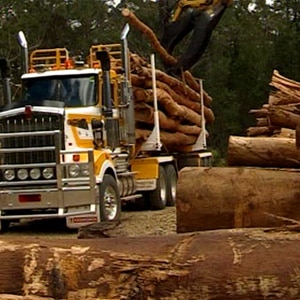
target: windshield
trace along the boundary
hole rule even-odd
[[[23,83],[25,90],[25,97],[28,102],[32,101],[37,102],[46,100],[50,100],[64,102],[66,107],[71,107],[90,106],[96,104],[96,84],[97,80],[95,75],[84,75],[76,76],[59,76],[45,77],[25,79]]]

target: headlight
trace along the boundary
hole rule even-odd
[[[73,164],[74,165],[70,165],[68,169],[69,175],[69,176],[75,178],[73,177],[78,177],[80,173],[80,169],[79,165]]]
[[[30,177],[35,180],[37,180],[39,177],[40,179],[41,173],[40,169],[36,168],[32,169],[30,171]]]
[[[50,179],[54,177],[53,169],[51,168],[45,168],[42,173],[44,178],[46,179]]]
[[[17,177],[21,180],[26,180],[28,177],[28,173],[27,169],[19,169],[17,172]]]
[[[15,177],[15,171],[11,169],[6,169],[8,170],[5,170],[3,174],[5,179],[8,181],[12,181]]]
[[[81,172],[83,176],[89,176],[89,165],[85,164],[87,165],[81,165]]]

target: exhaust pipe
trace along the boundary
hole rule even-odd
[[[107,146],[113,149],[119,146],[119,120],[113,118],[112,99],[111,93],[110,70],[110,59],[109,55],[107,51],[97,51],[96,54],[97,59],[101,62],[101,66],[103,75],[103,93],[102,106],[104,107],[103,112],[104,117],[105,115],[105,127],[107,134]]]
[[[127,126],[126,130],[127,136],[127,141],[129,145],[135,145],[136,140],[135,137],[135,121],[134,104],[131,85],[130,80],[130,68],[129,53],[127,37],[130,30],[130,26],[126,23],[121,34],[122,48],[122,56],[123,68],[125,72],[125,76],[124,81],[122,84],[122,91],[124,102],[125,103],[121,103],[126,106],[125,117]]]
[[[0,58],[0,68],[2,81],[3,87],[3,92],[4,104],[10,104],[11,102],[11,96],[10,77],[10,67],[9,62],[8,60],[4,58]]]
[[[28,50],[27,41],[25,36],[23,32],[24,31],[19,31],[17,36],[18,42],[21,48],[22,60],[22,73],[28,73],[29,68],[28,63]]]

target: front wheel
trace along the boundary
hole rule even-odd
[[[111,175],[105,174],[102,182],[99,187],[100,207],[100,220],[103,221],[116,221],[120,219],[121,211],[121,204],[119,192],[116,180]]]

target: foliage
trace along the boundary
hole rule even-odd
[[[197,77],[204,79],[204,89],[214,98],[212,108],[216,118],[215,122],[207,128],[210,134],[209,145],[222,157],[226,156],[227,143],[229,135],[244,135],[246,130],[254,121],[248,113],[249,109],[256,108],[267,102],[270,89],[269,84],[273,70],[277,69],[281,74],[295,80],[300,80],[300,58],[298,51],[300,44],[300,0],[274,0],[271,6],[260,0],[239,0],[226,11],[221,21],[213,33],[208,47],[200,61],[191,71]],[[125,22],[121,15],[121,8],[128,7],[160,36],[161,24],[157,2],[148,0],[121,0],[117,6],[110,0],[0,0],[0,56],[8,58],[14,70],[12,81],[17,82],[20,74],[20,51],[16,37],[18,31],[23,30],[27,38],[30,50],[39,47],[66,47],[74,54],[88,55],[88,49],[92,43],[112,43],[119,42],[120,34]],[[129,38],[129,45],[131,50],[145,57],[149,57],[152,50],[147,40],[135,28],[131,28]],[[185,45],[184,41],[176,53],[181,52]]]

